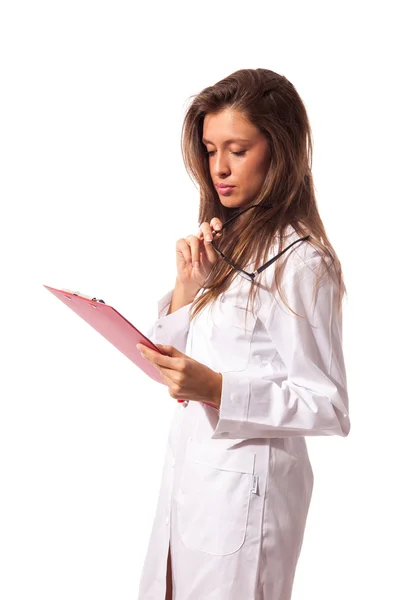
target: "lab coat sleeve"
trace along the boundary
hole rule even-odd
[[[322,282],[318,285],[316,299],[313,304],[313,287],[320,258],[314,258],[297,266],[284,280],[283,285],[288,304],[293,310],[304,318],[299,317],[290,312],[279,297],[275,297],[266,311],[260,310],[258,317],[264,322],[270,337],[285,367],[284,375],[277,373],[254,377],[244,372],[222,372],[222,390],[218,421],[212,439],[227,438],[238,439],[299,436],[334,435],[347,436],[350,429],[346,375],[342,346],[342,313],[337,312],[338,286],[326,272],[322,276]]]
[[[158,302],[158,318],[147,330],[146,336],[155,344],[172,345],[180,351],[184,353],[186,348],[186,344],[189,328],[189,314],[191,303],[184,306],[168,315],[168,312],[172,299],[173,290],[169,290]]]

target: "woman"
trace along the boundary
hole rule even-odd
[[[183,123],[182,146],[186,169],[200,186],[199,232],[176,243],[177,274],[175,287],[158,302],[159,313],[150,337],[168,356],[139,345],[143,355],[159,370],[172,397],[179,400],[171,425],[157,511],[141,578],[138,600],[289,600],[314,485],[304,436],[327,435],[347,436],[350,428],[342,336],[341,304],[345,289],[340,263],[327,237],[316,203],[311,172],[312,151],[311,130],[304,105],[292,84],[284,77],[266,69],[243,69],[195,95]]]

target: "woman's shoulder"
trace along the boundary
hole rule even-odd
[[[304,274],[309,269],[315,270],[321,262],[321,257],[318,251],[312,243],[311,238],[307,239],[303,239],[306,235],[298,232],[292,225],[288,225],[280,234],[276,234],[270,246],[266,260],[271,261],[268,267],[262,273],[259,279],[260,284],[269,291],[273,291],[276,287],[276,278],[277,268],[280,272],[279,279],[282,283],[291,279],[294,275],[298,276]],[[252,268],[255,263],[250,263]],[[276,258],[281,251],[282,254]],[[282,244],[279,243],[282,238]]]
[[[290,272],[305,269],[310,269],[314,270],[321,262],[323,258],[319,249],[313,243],[311,234],[308,239],[305,239],[309,234],[303,234],[298,232],[293,225],[288,225],[282,233],[282,250],[285,250],[283,257],[285,264],[285,271]],[[278,244],[279,240],[275,243]]]

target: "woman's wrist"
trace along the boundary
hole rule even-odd
[[[176,291],[190,301],[190,302],[193,301],[198,292],[201,288],[198,286],[187,286],[189,285],[183,283],[177,278],[176,277],[175,286]]]
[[[216,377],[215,377],[213,389],[212,401],[215,406],[218,410],[220,409],[222,392],[222,374],[217,372],[215,372]]]
[[[169,310],[167,314],[174,312],[184,306],[192,303],[196,295],[198,290],[190,290],[183,284],[177,279],[175,285],[172,296],[171,303]]]

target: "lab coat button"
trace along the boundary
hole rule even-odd
[[[158,328],[162,328],[162,324],[158,324],[157,327]]]
[[[167,517],[166,520],[166,524],[168,527],[169,523],[169,517]]]

